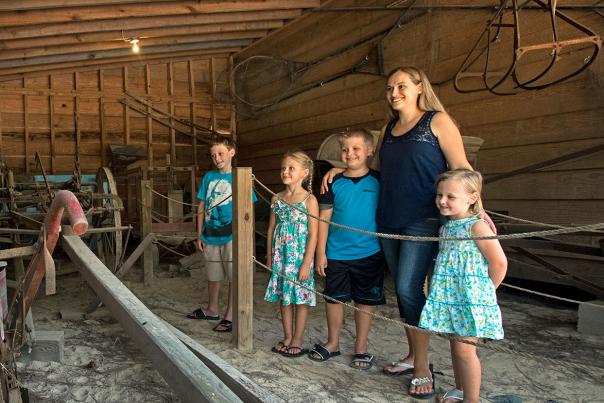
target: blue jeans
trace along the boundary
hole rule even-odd
[[[433,269],[435,258],[438,252],[438,241],[409,241],[381,238],[382,245],[387,265],[394,280],[400,316],[410,325],[417,326],[421,313],[426,301],[423,291],[424,282],[427,276]],[[429,219],[401,228],[395,229],[381,227],[380,232],[399,235],[422,236],[437,236],[440,223],[439,219]]]

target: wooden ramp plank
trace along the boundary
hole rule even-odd
[[[116,276],[107,269],[78,236],[64,235],[62,239],[62,245],[72,261],[77,265],[84,278],[113,314],[132,339],[137,341],[140,348],[152,362],[154,366],[183,402],[242,402],[206,365],[179,341],[179,340]]]

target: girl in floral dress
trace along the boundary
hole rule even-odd
[[[505,276],[507,268],[507,260],[499,243],[495,238],[486,240],[441,240],[428,297],[420,318],[419,326],[429,330],[457,335],[469,341],[476,342],[478,338],[503,339],[503,332],[501,314],[495,291]],[[436,184],[437,188],[436,203],[442,215],[447,217],[449,221],[440,229],[440,237],[482,237],[494,235],[488,224],[475,216],[482,211],[480,197],[482,178],[478,172],[462,169],[446,172],[438,177]],[[443,402],[478,402],[481,382],[481,366],[476,351],[476,346],[458,341],[451,341],[451,351],[456,387],[443,396]]]
[[[272,271],[264,299],[270,302],[280,302],[284,334],[283,340],[273,347],[271,351],[290,357],[301,357],[309,351],[302,347],[304,332],[308,315],[308,306],[316,306],[315,285],[313,277],[313,261],[318,235],[318,222],[306,214],[318,216],[319,210],[317,199],[311,193],[313,162],[304,152],[287,152],[282,159],[280,176],[285,189],[272,198],[267,241],[267,265]]]

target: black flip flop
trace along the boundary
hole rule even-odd
[[[341,355],[340,351],[331,352],[324,347],[324,346],[319,344],[315,344],[312,350],[308,354],[308,358],[314,361],[321,362],[327,361],[328,359]],[[312,355],[314,354],[320,357],[320,359]]]
[[[216,332],[232,332],[232,321],[227,320],[223,318],[212,330]],[[221,326],[224,329],[220,329]]]
[[[308,354],[308,350],[303,348],[299,346],[289,346],[287,350],[284,350],[281,354],[286,357],[293,358],[299,357]],[[300,351],[296,353],[291,353],[290,350],[292,349],[299,349]]]
[[[191,313],[186,315],[187,318],[199,320],[217,320],[221,318],[217,315],[213,315],[215,316],[208,315],[200,308],[198,308]]]
[[[352,356],[352,358],[350,366],[353,368],[366,371],[371,369],[373,366],[374,358],[374,354],[364,353],[357,353]],[[361,366],[357,364],[363,364],[361,363],[368,364],[365,366]]]
[[[288,351],[286,350],[290,347],[282,342],[278,342],[276,346],[274,346],[271,348],[271,352],[278,354],[283,354],[283,352]]]

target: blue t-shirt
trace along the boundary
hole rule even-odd
[[[319,197],[320,209],[333,209],[331,221],[340,224],[367,231],[375,232],[377,228],[376,221],[376,213],[380,188],[379,177],[376,171],[370,170],[366,175],[359,177],[347,177],[342,174],[336,175],[327,192]],[[326,252],[328,259],[337,260],[352,260],[361,259],[372,255],[380,251],[380,245],[377,237],[356,232],[330,225],[328,235]]]
[[[204,222],[200,239],[207,244],[218,245],[222,245],[227,243],[232,240],[232,173],[222,173],[213,170],[208,172],[203,176],[197,198],[205,203],[205,211]],[[254,203],[257,199],[255,193],[251,196]]]

